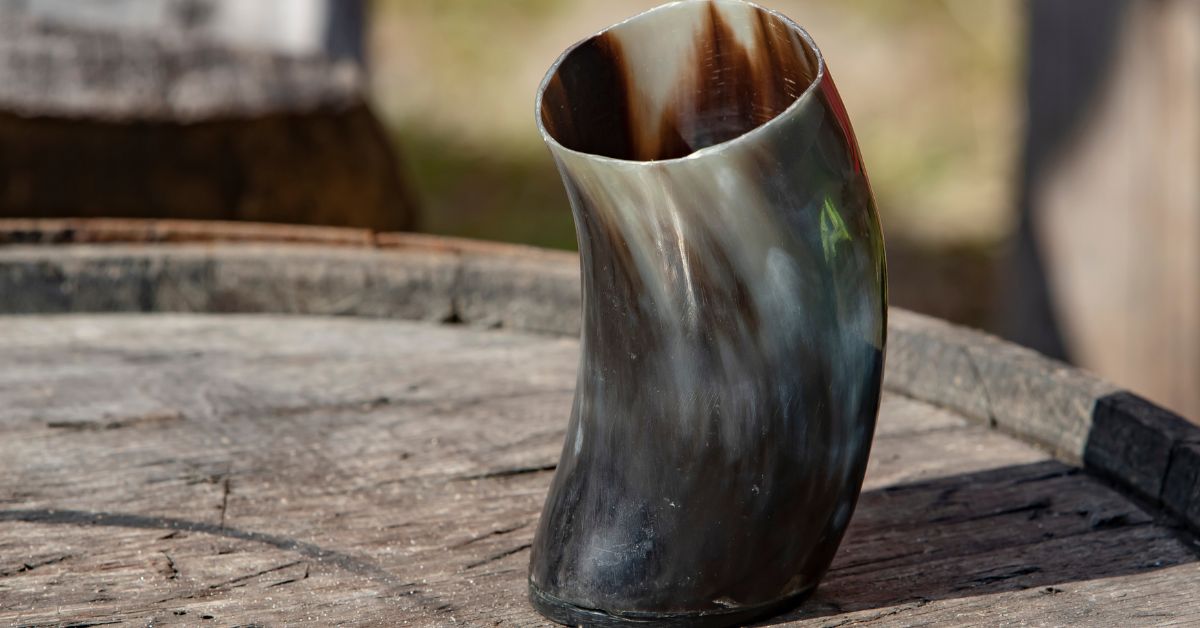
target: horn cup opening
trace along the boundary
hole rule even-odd
[[[780,115],[802,95],[818,75],[819,56],[802,30],[788,19],[760,7],[736,0],[712,0],[672,3],[625,21],[577,44],[561,57],[543,83],[538,115],[545,132],[562,146],[580,152],[620,159],[644,161],[682,158],[700,149],[734,139]]]

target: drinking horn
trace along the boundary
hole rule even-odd
[[[548,618],[569,625],[732,625],[785,609],[812,592],[834,556],[859,496],[879,404],[886,325],[885,253],[874,202],[849,120],[822,55],[808,34],[786,16],[740,0],[693,0],[664,5],[618,24],[570,47],[551,67],[538,92],[537,121],[566,187],[577,230],[583,290],[581,357],[565,443],[532,546],[529,585],[531,604]]]

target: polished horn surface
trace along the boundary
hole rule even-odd
[[[740,0],[694,0],[664,5],[600,32],[568,49],[550,69],[538,93],[537,120],[566,186],[577,229],[583,289],[582,353],[574,404],[560,461],[536,532],[529,575],[530,597],[537,610],[561,623],[593,625],[637,624],[730,625],[794,604],[814,589],[836,551],[861,487],[879,403],[887,308],[884,248],[872,194],[847,115],[819,50],[806,32],[783,15]]]

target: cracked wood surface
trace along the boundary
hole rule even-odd
[[[563,437],[575,376],[578,343],[569,339],[429,323],[297,316],[68,315],[3,317],[0,326],[0,625],[278,625],[287,624],[545,626],[524,601],[528,546]],[[814,626],[946,624],[1144,625],[1194,622],[1200,615],[1200,546],[1185,532],[1097,478],[980,423],[893,392],[885,397],[862,499],[834,564],[814,598],[772,623]]]

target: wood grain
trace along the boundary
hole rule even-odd
[[[544,625],[524,600],[527,550],[561,442],[573,388],[578,347],[573,339],[456,325],[309,316],[127,315],[5,316],[0,333],[0,625],[247,625],[320,624],[446,626]],[[1105,625],[1185,622],[1200,614],[1198,552],[1194,539],[1090,475],[973,420],[910,398],[890,393],[885,399],[865,490],[842,550],[814,600],[776,622],[813,626],[1024,623]]]
[[[161,220],[0,220],[0,313],[137,312],[220,312],[313,314],[460,322],[477,327],[502,328],[575,337],[580,332],[578,262],[573,254],[526,247],[413,234],[377,233],[368,230]],[[885,388],[941,406],[1049,450],[1060,460],[1082,465],[1200,529],[1200,458],[1194,454],[1200,428],[1095,376],[985,334],[897,308],[891,308]]]
[[[178,221],[68,219],[0,221],[0,313],[135,312],[223,312],[339,315],[459,322],[478,327],[502,328],[576,337],[579,333],[578,259],[572,254],[510,245],[411,234],[375,233],[368,230]],[[1081,464],[1183,519],[1200,532],[1200,464],[1189,445],[1200,441],[1200,428],[1092,375],[987,335],[897,308],[891,308],[885,388],[941,406],[1049,450],[1068,463]],[[1131,434],[1146,446],[1127,446]]]

